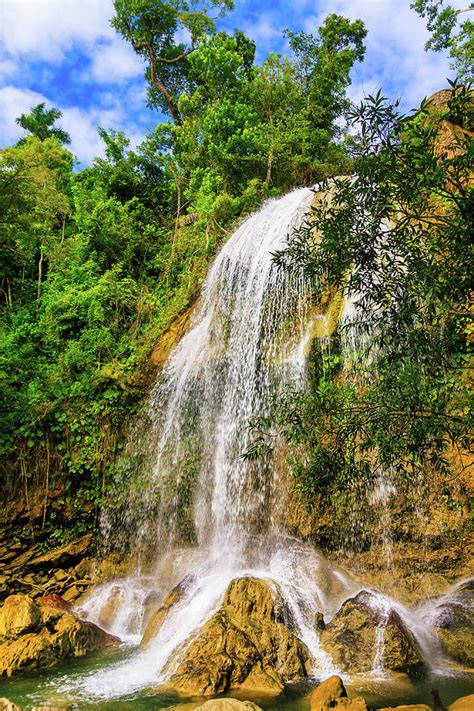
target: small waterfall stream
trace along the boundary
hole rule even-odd
[[[173,652],[216,611],[228,584],[235,577],[249,574],[277,582],[289,606],[300,637],[311,651],[315,676],[323,678],[337,671],[321,647],[313,617],[319,611],[329,620],[344,600],[360,591],[360,586],[309,546],[286,535],[282,523],[286,491],[279,467],[267,459],[256,462],[245,461],[241,456],[249,444],[248,422],[252,416],[268,414],[272,399],[287,384],[304,380],[309,323],[308,296],[311,287],[302,276],[281,274],[272,262],[272,253],[283,247],[290,232],[302,222],[314,196],[310,189],[298,189],[277,200],[271,200],[237,229],[218,255],[208,275],[189,330],[174,349],[151,395],[148,414],[152,422],[149,472],[144,482],[145,494],[141,500],[153,502],[153,518],[146,517],[138,537],[142,541],[154,540],[158,554],[153,572],[138,569],[132,577],[97,587],[81,605],[84,614],[130,643],[137,643],[142,633],[147,596],[154,594],[160,602],[181,577],[185,594],[174,607],[154,640],[143,651],[132,650],[128,659],[74,681],[74,690],[90,697],[114,698],[162,682],[170,674],[169,662]],[[379,593],[376,599],[386,615],[395,606],[429,656],[433,638],[423,618]],[[116,611],[111,623],[104,623],[104,608],[116,595]],[[380,673],[380,650],[374,650],[374,673]],[[164,574],[175,566],[179,574]]]

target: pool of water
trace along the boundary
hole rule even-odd
[[[162,687],[138,692],[124,697],[105,700],[78,698],[73,694],[59,689],[74,686],[74,680],[88,673],[102,669],[126,657],[130,651],[126,649],[103,651],[87,657],[64,662],[59,668],[30,674],[24,674],[11,679],[0,679],[0,697],[6,697],[27,710],[36,705],[66,705],[73,711],[156,711],[177,706],[183,711],[189,711],[203,703],[203,699],[184,699],[175,693]],[[433,706],[432,690],[437,689],[445,707],[461,696],[474,693],[474,673],[453,670],[450,674],[432,676],[413,684],[403,676],[393,679],[372,679],[365,677],[348,681],[346,685],[350,696],[362,695],[371,707],[395,706],[402,704],[427,703]],[[235,698],[250,699],[267,711],[309,711],[309,696],[314,685],[309,682],[289,685],[280,696],[265,696],[237,691],[227,695]]]

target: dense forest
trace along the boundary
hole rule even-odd
[[[265,200],[297,186],[310,185],[341,175],[356,174],[355,180],[337,179],[333,201],[313,208],[323,236],[316,247],[309,226],[289,240],[288,251],[275,256],[282,270],[303,265],[321,289],[344,288],[353,295],[363,286],[377,326],[375,378],[363,371],[367,358],[354,353],[355,379],[340,386],[341,359],[336,348],[314,366],[310,393],[289,392],[287,401],[276,403],[271,422],[256,422],[256,447],[244,456],[255,457],[266,447],[265,429],[279,421],[287,441],[306,448],[305,463],[292,462],[304,492],[341,487],[347,476],[375,476],[366,454],[378,448],[381,467],[401,466],[410,475],[429,460],[450,473],[445,451],[455,446],[464,453],[467,443],[466,325],[470,267],[468,256],[473,204],[469,188],[470,90],[466,88],[472,57],[472,23],[428,0],[413,2],[414,10],[428,18],[432,50],[449,49],[457,78],[449,103],[404,117],[380,96],[370,98],[358,109],[351,109],[347,94],[353,65],[364,60],[366,30],[363,23],[330,14],[315,34],[287,31],[288,56],[273,54],[257,64],[254,43],[238,29],[232,35],[217,30],[218,17],[233,7],[231,0],[201,3],[116,0],[112,26],[145,61],[149,106],[165,117],[141,145],[132,150],[126,135],[99,127],[105,155],[79,171],[58,111],[41,104],[17,118],[25,137],[1,152],[2,272],[0,287],[2,317],[1,366],[3,409],[0,439],[3,495],[35,500],[37,527],[46,527],[59,542],[94,525],[118,453],[123,449],[126,425],[147,392],[155,372],[149,359],[154,345],[180,315],[195,301],[209,264],[234,227]],[[77,507],[75,523],[66,530],[50,510],[51,493]],[[438,126],[447,119],[460,128],[454,148],[442,156],[437,149]],[[380,225],[399,214],[392,230],[382,232]],[[321,428],[307,427],[320,415]]]

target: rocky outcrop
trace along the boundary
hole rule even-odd
[[[328,709],[337,709],[340,711],[367,711],[367,706],[365,701],[361,696],[354,699],[349,699],[342,680],[339,676],[334,675],[323,682],[313,690],[310,701],[311,705],[311,711],[328,711]]]
[[[470,580],[456,588],[451,595],[438,605],[437,613],[434,620],[434,624],[437,630],[444,652],[453,659],[467,666],[474,666],[474,580]]]
[[[298,681],[306,677],[310,669],[310,656],[306,647],[291,631],[289,618],[281,595],[277,587],[271,582],[245,576],[232,581],[224,597],[221,608],[197,633],[189,645],[179,649],[170,665],[171,676],[168,682],[178,691],[188,695],[213,696],[237,687],[268,692],[281,692],[286,681]],[[179,660],[176,668],[171,667]]]
[[[422,657],[415,640],[395,610],[381,611],[376,596],[363,590],[356,597],[346,600],[338,612],[321,633],[321,643],[326,652],[330,655],[338,669],[348,673],[361,673],[370,671],[376,662],[386,670],[405,673],[411,676],[419,675],[424,669]]]
[[[472,694],[458,699],[454,702],[448,707],[448,711],[471,711],[474,707],[474,694]]]
[[[0,675],[10,676],[18,671],[33,670],[52,667],[63,659],[80,656],[110,646],[118,645],[120,641],[108,634],[92,623],[79,620],[67,606],[65,602],[50,598],[39,604],[27,596],[13,595],[7,598],[0,610]]]
[[[168,594],[160,608],[154,612],[150,618],[141,641],[141,646],[143,650],[149,643],[158,633],[172,607],[173,607],[183,598],[185,590],[185,581],[182,581]]]
[[[0,711],[23,711],[23,708],[19,706],[5,698],[0,698]],[[68,707],[46,706],[36,706],[31,709],[31,711],[68,711]]]
[[[90,534],[61,547],[42,553],[35,544],[25,549],[15,543],[8,547],[0,548],[0,600],[13,593],[26,594],[33,598],[55,594],[59,594],[67,601],[76,600],[93,582],[94,561],[90,556],[92,545],[92,538]]]
[[[250,701],[243,701],[231,698],[220,698],[218,699],[210,700],[195,709],[194,711],[262,711],[261,707]]]

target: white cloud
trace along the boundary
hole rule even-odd
[[[353,20],[361,18],[369,31],[366,40],[367,49],[365,61],[362,65],[356,65],[352,73],[354,84],[349,91],[351,98],[357,102],[367,91],[372,92],[380,87],[385,95],[389,94],[389,98],[402,98],[403,109],[409,109],[416,106],[424,96],[429,95],[446,84],[446,77],[450,75],[449,62],[445,56],[424,52],[424,46],[429,36],[425,22],[410,7],[409,1],[403,2],[399,0],[321,0],[318,4],[318,14],[307,17],[304,24],[304,30],[314,32],[328,14],[334,12]]]
[[[103,145],[97,133],[97,125],[109,129],[124,130],[133,148],[144,139],[145,135],[136,126],[127,131],[129,119],[122,105],[117,101],[114,105],[107,108],[95,107],[89,110],[81,110],[75,107],[63,107],[55,101],[55,106],[61,110],[63,115],[58,124],[70,134],[72,141],[70,148],[82,164],[90,164],[94,157],[103,155]],[[47,97],[37,92],[11,86],[7,86],[0,89],[0,135],[3,145],[10,145],[16,142],[24,133],[20,127],[15,123],[15,119],[22,113],[29,112],[32,107],[41,102],[46,102],[49,108],[53,103]]]
[[[123,41],[116,37],[109,44],[101,43],[95,47],[90,70],[87,73],[87,78],[101,84],[123,83],[138,76],[142,76],[144,71],[143,61],[135,53],[132,48]]]
[[[113,14],[112,0],[2,0],[0,12],[0,39],[6,51],[15,57],[22,55],[45,61],[59,62],[67,51],[75,44],[87,45],[91,48],[98,40],[114,38],[114,31],[110,26],[109,21]]]
[[[15,119],[23,113],[29,112],[31,107],[46,100],[44,96],[36,92],[25,89],[20,89],[10,86],[0,88],[0,134],[1,140],[4,145],[9,145],[15,142],[22,136],[23,132],[21,128],[15,123]]]

